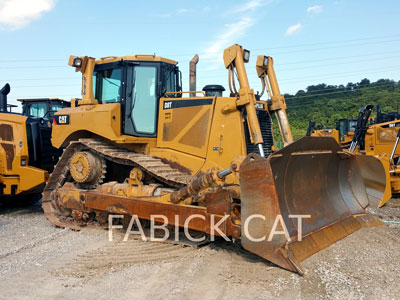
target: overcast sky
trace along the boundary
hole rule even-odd
[[[251,61],[246,65],[251,85],[257,92],[261,85],[256,75],[255,60],[258,54],[270,55],[274,58],[276,70],[282,93],[293,93],[312,84],[324,83],[331,84],[345,84],[350,81],[356,82],[366,77],[372,80],[383,78],[400,80],[400,23],[400,1],[392,0],[373,1],[363,0],[309,1],[260,0],[238,1],[231,0],[171,1],[35,0],[0,0],[0,85],[11,83],[10,103],[14,103],[16,98],[45,97],[57,97],[68,99],[80,96],[80,75],[67,65],[69,55],[101,57],[135,54],[154,54],[177,60],[183,73],[185,90],[188,86],[188,63],[195,53],[199,54],[198,75],[198,91],[206,84],[222,84],[227,88],[227,72],[223,65],[222,50],[237,42],[251,51]]]

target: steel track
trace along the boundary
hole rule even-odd
[[[132,167],[138,167],[150,176],[155,179],[166,187],[181,188],[188,184],[192,176],[181,172],[167,164],[162,162],[161,159],[153,157],[149,155],[133,152],[102,140],[86,138],[71,142],[65,149],[63,153],[55,167],[44,189],[42,197],[42,204],[45,215],[50,222],[59,227],[65,227],[77,230],[81,228],[82,224],[77,222],[71,217],[67,211],[60,207],[57,201],[57,192],[69,178],[69,162],[73,154],[78,151],[87,150],[91,151],[99,155],[102,160],[111,161],[118,164]],[[106,170],[103,170],[103,179]]]

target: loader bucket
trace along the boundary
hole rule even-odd
[[[332,137],[304,137],[266,158],[261,157],[255,154],[249,154],[240,167],[241,210],[242,228],[241,244],[244,248],[286,269],[301,273],[303,272],[299,262],[359,229],[365,226],[374,226],[383,224],[376,217],[367,214],[365,209],[369,204],[368,196],[359,165],[355,155],[348,152],[344,152]],[[383,196],[380,185],[376,190],[371,184],[369,192],[373,193],[376,197]],[[385,181],[384,173],[380,172],[379,182]],[[284,235],[284,228],[283,223],[286,227],[288,235]],[[375,161],[377,169],[380,161]],[[303,216],[302,221],[299,221],[299,216]],[[374,161],[370,160],[371,166]]]

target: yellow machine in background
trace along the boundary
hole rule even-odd
[[[400,194],[400,147],[398,147],[400,132],[400,120],[399,120],[373,125],[368,128],[365,137],[365,146],[364,150],[366,155],[372,155],[378,157],[382,162],[385,168],[387,177],[386,181],[388,182],[383,199],[380,202],[378,206],[381,207],[395,195]]]
[[[354,133],[354,137],[349,148],[350,151],[362,154],[368,156],[373,156],[378,158],[382,163],[384,165],[386,177],[386,186],[384,196],[379,203],[377,207],[382,207],[385,203],[391,199],[393,195],[400,193],[400,150],[398,146],[400,131],[400,120],[397,120],[369,125],[369,116],[372,110],[372,105],[367,105],[364,110],[360,112],[355,132]],[[367,168],[364,171],[364,177],[367,178],[373,175],[374,171]]]
[[[321,128],[322,126],[315,127],[315,121],[310,121],[306,136],[327,136],[332,137],[344,148],[348,148],[353,138],[354,133],[357,123],[357,119],[341,119],[337,121],[336,129],[325,129]]]
[[[55,111],[67,106],[69,106],[69,102],[58,99],[22,99],[23,114],[7,112],[7,95],[10,91],[10,87],[7,83],[0,91],[0,184],[0,201],[5,200],[10,203],[16,200],[26,200],[29,202],[42,192],[48,177],[48,172],[52,171],[53,167],[62,151],[53,148],[50,141],[51,135],[52,117]]]
[[[342,119],[338,121],[336,129],[315,129],[315,122],[310,121],[307,131],[307,135],[316,136],[328,136],[332,137],[340,144],[342,148],[347,149],[352,152],[368,156],[373,156],[378,158],[385,168],[386,180],[386,185],[383,198],[375,204],[381,207],[395,195],[400,194],[400,150],[398,146],[400,123],[398,112],[382,113],[378,104],[376,118],[371,117],[373,105],[367,105],[361,108],[357,119]],[[375,176],[376,168],[368,166],[368,162],[366,161],[362,172],[365,180],[369,181],[371,176]]]
[[[150,221],[154,215],[163,215],[169,225],[239,240],[244,248],[286,269],[302,273],[300,261],[364,226],[381,223],[365,212],[370,196],[382,197],[385,181],[384,171],[376,172],[366,189],[361,176],[364,157],[343,151],[333,139],[325,137],[305,137],[294,143],[285,110],[285,98],[280,94],[271,57],[260,55],[257,59],[257,73],[270,95],[271,100],[257,101],[248,81],[245,65],[249,60],[250,52],[239,45],[233,45],[224,51],[223,60],[228,73],[231,97],[223,97],[222,90],[182,92],[180,72],[176,61],[152,55],[140,55],[95,59],[91,57],[70,57],[69,64],[82,74],[82,100],[72,102],[72,107],[63,109],[55,114],[51,141],[56,148],[66,147],[44,189],[42,204],[46,216],[54,225],[76,229],[94,222],[106,224],[110,214],[133,216]],[[271,113],[276,114],[285,148],[275,152],[272,132]],[[287,225],[287,235],[277,235],[268,240],[268,235],[279,217]],[[306,215],[300,227],[294,218],[300,215]],[[219,231],[212,231],[211,221],[219,222]],[[377,159],[372,165],[377,171],[382,166]],[[157,221],[166,221],[158,217]]]
[[[345,149],[349,148],[353,140],[355,129],[356,131],[358,120],[360,118],[344,118],[338,120],[335,129],[323,128],[322,124],[317,126],[314,120],[310,120],[308,125],[306,136],[328,136],[332,137]],[[377,113],[375,117],[368,116],[368,125],[388,123],[389,122],[399,120],[400,118],[397,112],[382,113],[379,104],[377,107]],[[359,116],[365,115],[366,110],[369,105],[367,105],[359,110]]]

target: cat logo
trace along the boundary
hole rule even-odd
[[[265,110],[265,105],[262,103],[256,102],[255,105],[255,109],[258,110]]]
[[[167,109],[171,109],[172,107],[172,101],[166,101],[168,102],[164,102],[164,107],[162,108]]]
[[[68,125],[70,123],[69,119],[69,115],[58,115],[54,117],[55,124],[58,125]]]

